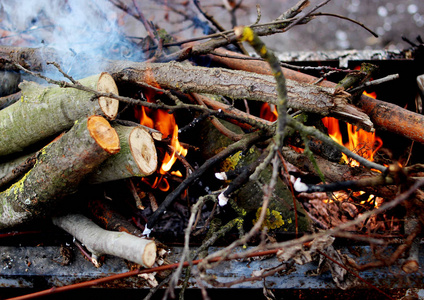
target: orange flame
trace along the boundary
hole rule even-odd
[[[268,103],[263,103],[261,107],[259,117],[266,120],[273,122],[277,120],[278,116],[277,110],[275,105],[273,105],[274,107],[272,110],[271,107]]]
[[[340,129],[339,122],[337,119],[330,117],[326,117],[321,120],[328,131],[328,135],[335,141],[341,145],[343,145],[350,150],[355,152],[368,160],[373,161],[375,152],[382,146],[382,141],[379,137],[375,136],[375,132],[367,132],[351,124],[347,124],[348,143],[344,143],[342,133]],[[260,117],[270,121],[274,121],[279,117],[275,107],[272,109],[268,103],[264,103],[261,107],[260,112]],[[358,162],[354,160],[349,160],[347,156],[342,152],[343,159],[350,162],[348,163],[352,166],[359,166]],[[369,94],[369,93],[364,92],[364,94],[370,97],[376,98],[376,94],[374,92]],[[299,148],[291,146],[297,151],[302,152]]]
[[[383,143],[379,137],[375,136],[375,132],[367,132],[351,124],[347,124],[348,142],[343,144],[342,134],[339,126],[339,122],[336,118],[326,117],[322,119],[322,120],[325,127],[327,128],[329,136],[335,141],[340,144],[343,145],[350,150],[355,152],[368,160],[373,161],[374,159],[374,155],[381,147]],[[359,162],[352,160],[348,163],[352,166],[359,166]],[[374,93],[369,94],[364,91],[364,94],[371,97],[376,98],[376,94]],[[344,161],[349,161],[346,155],[342,153]]]
[[[154,188],[158,188],[163,191],[169,190],[169,184],[163,176],[169,171],[177,159],[177,155],[186,156],[188,151],[188,150],[181,146],[178,139],[178,127],[174,115],[164,110],[158,109],[150,113],[150,110],[142,107],[139,113],[136,109],[135,117],[139,119],[141,124],[159,130],[165,138],[170,137],[171,139],[170,145],[172,149],[172,155],[166,152],[161,165],[159,172],[161,174],[160,178],[156,178],[154,183],[150,185]],[[153,102],[154,93],[148,92],[144,94],[149,102]],[[147,183],[149,181],[143,180]]]
[[[154,124],[154,123],[153,119],[148,116],[146,112],[147,108],[146,109],[143,105],[141,108],[141,110],[135,110],[135,116],[139,121],[140,119],[140,124],[148,127],[153,128]]]

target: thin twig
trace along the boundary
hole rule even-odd
[[[378,85],[389,81],[395,80],[399,78],[399,74],[392,74],[382,78],[371,81],[368,81],[359,86],[349,90],[347,91],[352,94],[355,93],[355,92],[366,88],[366,87]]]

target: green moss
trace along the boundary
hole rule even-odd
[[[270,230],[279,228],[286,224],[285,220],[283,220],[281,213],[275,210],[271,210],[267,207],[266,214],[264,221],[261,226],[261,230],[262,229],[266,226]],[[259,207],[256,213],[256,218],[252,221],[254,225],[255,225],[261,215],[262,207]],[[292,224],[291,217],[287,222],[288,224]]]

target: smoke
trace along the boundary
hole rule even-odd
[[[99,72],[102,68],[101,64],[94,66],[84,66],[79,63],[79,58],[85,56],[98,57],[112,59],[120,59],[142,61],[143,57],[141,51],[137,50],[138,46],[126,37],[122,30],[126,15],[118,10],[107,0],[69,0],[65,1],[53,0],[0,0],[0,6],[2,22],[1,29],[10,33],[10,35],[2,38],[0,44],[5,45],[36,47],[45,47],[54,48],[61,57],[63,69],[77,78],[89,75],[89,73]]]

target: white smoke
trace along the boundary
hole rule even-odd
[[[118,10],[107,0],[0,0],[0,8],[2,16],[2,29],[12,33],[9,37],[1,38],[0,43],[4,45],[35,47],[48,47],[56,49],[65,60],[63,69],[75,76],[84,76],[78,65],[78,59],[79,55],[94,56],[99,56],[104,58],[142,60],[141,51],[137,51],[137,45],[126,38],[119,23],[126,15]],[[98,69],[102,66],[91,66],[91,70]]]

